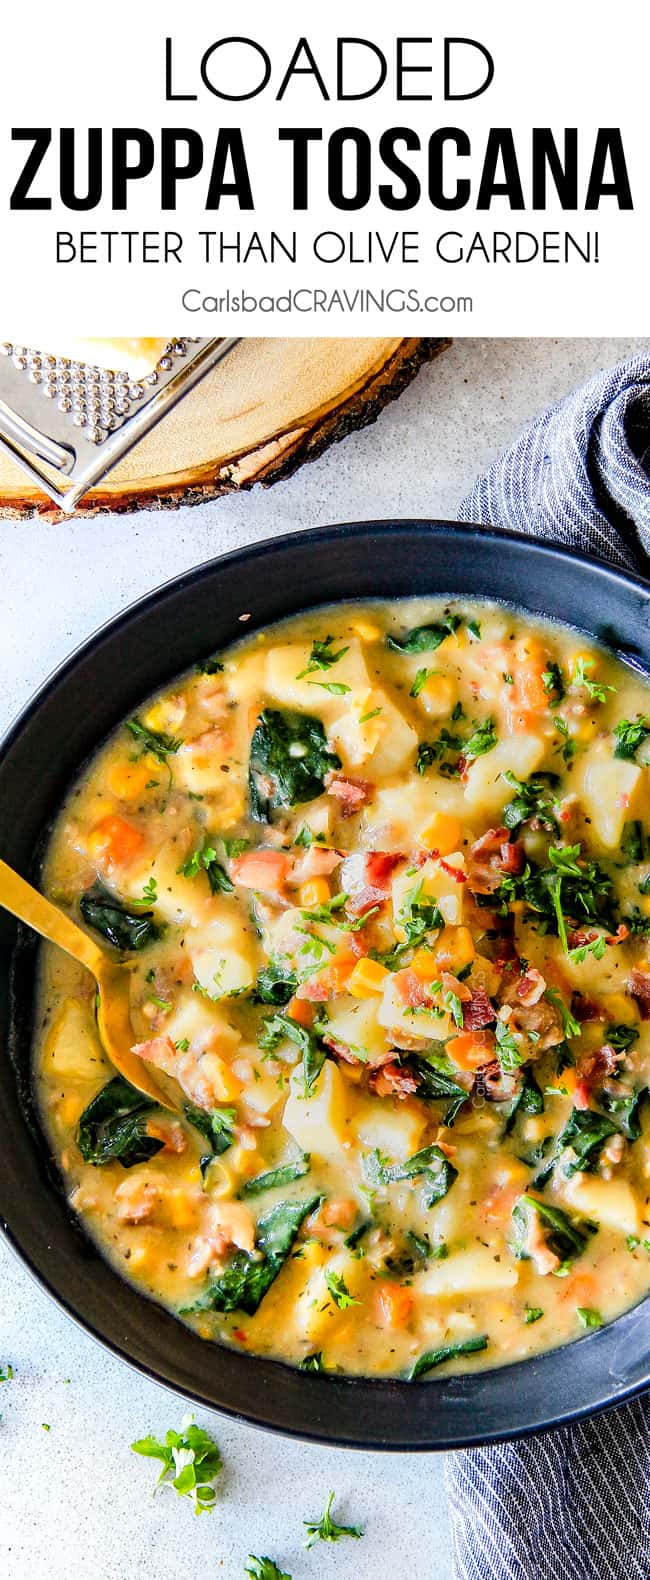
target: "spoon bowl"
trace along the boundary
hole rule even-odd
[[[0,859],[0,905],[50,942],[61,948],[91,972],[97,985],[97,1026],[104,1051],[117,1071],[137,1090],[173,1112],[180,1109],[156,1081],[138,1055],[132,1051],[133,1033],[130,1017],[130,963],[113,956],[96,944],[82,928]]]

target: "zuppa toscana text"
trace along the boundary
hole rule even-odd
[[[573,632],[491,604],[421,600],[321,608],[269,629],[198,665],[124,723],[70,791],[52,834],[44,875],[45,889],[108,945],[132,957],[132,1044],[163,1078],[173,1075],[184,1093],[184,1116],[178,1120],[118,1079],[102,1053],[94,1022],[92,985],[76,965],[44,949],[34,1075],[45,1126],[76,1211],[102,1250],[126,1277],[209,1339],[315,1370],[413,1377],[501,1364],[580,1336],[642,1298],[650,1289],[650,837],[650,689],[644,680]]]

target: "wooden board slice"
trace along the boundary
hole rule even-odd
[[[258,482],[269,484],[284,477],[346,434],[375,420],[385,405],[400,394],[422,365],[451,343],[442,339],[249,339],[243,340],[222,367],[217,367],[83,500],[75,513],[81,516],[143,508],[174,508],[182,504],[197,504]],[[55,522],[65,518],[46,496],[38,492],[13,461],[0,453],[0,514],[14,519],[38,516]]]

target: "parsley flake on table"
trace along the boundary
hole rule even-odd
[[[216,1498],[214,1483],[223,1467],[219,1448],[208,1433],[195,1425],[193,1415],[188,1415],[182,1420],[180,1433],[169,1429],[163,1443],[151,1435],[131,1443],[132,1451],[142,1456],[160,1460],[163,1466],[155,1490],[162,1485],[172,1487],[179,1495],[188,1497],[197,1515],[204,1511],[211,1512]]]
[[[360,1540],[363,1534],[361,1527],[357,1525],[349,1526],[337,1524],[331,1517],[331,1510],[335,1492],[330,1492],[323,1515],[318,1522],[307,1520],[303,1521],[308,1533],[304,1546],[309,1550],[318,1540],[334,1542],[345,1536]]]
[[[273,1559],[267,1556],[258,1557],[249,1553],[244,1568],[244,1572],[252,1580],[292,1580],[291,1576],[285,1571],[280,1569]]]
[[[14,1373],[13,1366],[9,1363],[4,1367],[0,1365],[0,1383],[14,1379]]]

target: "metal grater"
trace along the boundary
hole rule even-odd
[[[172,338],[154,370],[136,382],[125,372],[113,372],[11,343],[0,344],[0,447],[46,492],[63,512],[72,513],[83,496],[211,370],[239,343],[239,339]]]

